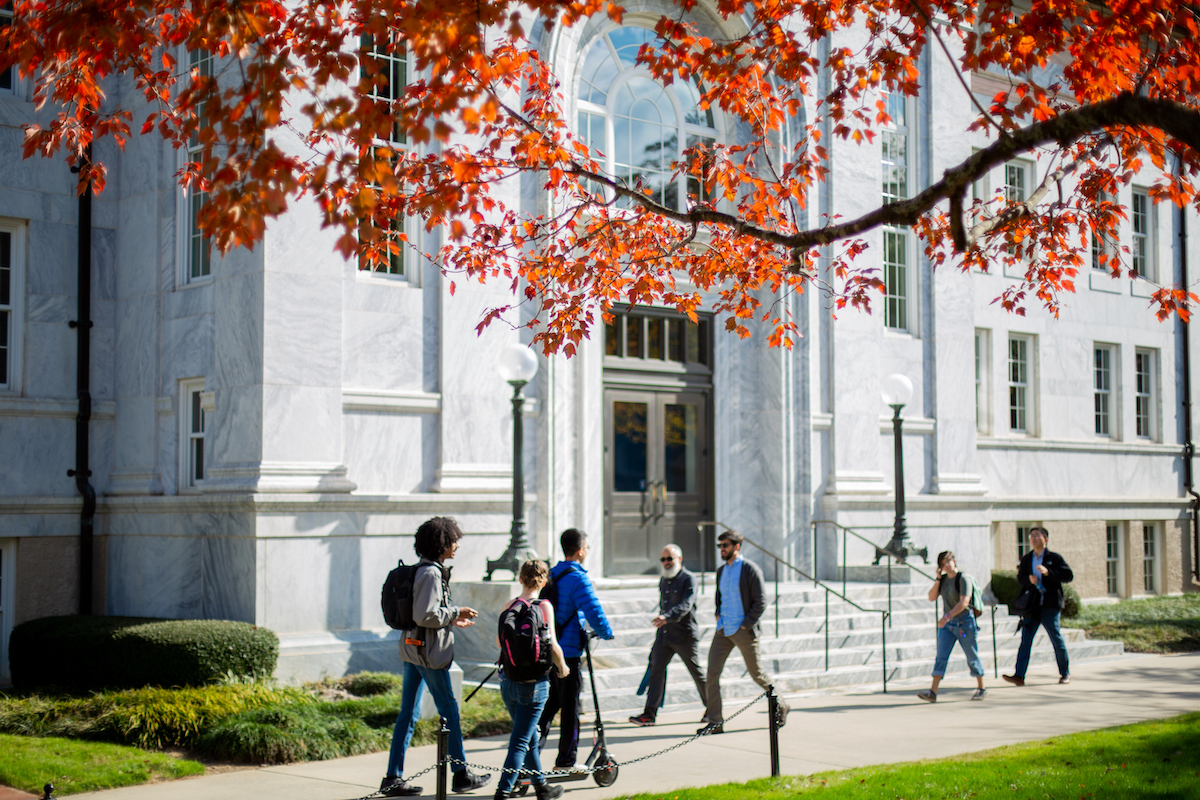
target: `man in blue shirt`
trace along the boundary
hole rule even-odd
[[[601,607],[583,563],[588,553],[588,536],[581,531],[571,528],[564,531],[559,538],[565,557],[551,571],[555,596],[551,598],[555,613],[558,640],[569,668],[566,678],[558,678],[555,670],[550,677],[550,693],[539,722],[540,736],[539,748],[544,747],[554,715],[561,711],[559,746],[555,769],[570,769],[575,766],[579,739],[579,700],[581,691],[580,662],[584,650],[586,634],[582,626],[585,620],[600,639],[613,639],[613,631]]]
[[[697,732],[711,734],[723,733],[723,718],[720,677],[727,658],[735,646],[740,651],[750,676],[763,690],[774,684],[774,680],[762,667],[758,640],[761,633],[759,621],[765,609],[764,579],[760,567],[742,558],[740,551],[744,538],[735,531],[725,531],[717,538],[720,554],[725,563],[717,571],[716,611],[717,624],[708,658],[706,689],[706,725]],[[780,698],[779,703],[780,713],[779,728],[786,723],[789,707]]]
[[[1029,666],[1031,647],[1039,626],[1044,628],[1053,647],[1060,676],[1059,684],[1071,683],[1069,660],[1060,626],[1061,611],[1066,601],[1062,585],[1073,581],[1073,572],[1062,556],[1047,549],[1049,533],[1043,526],[1034,526],[1029,533],[1031,550],[1022,557],[1018,567],[1018,583],[1023,587],[1028,584],[1037,588],[1041,600],[1040,611],[1033,616],[1023,619],[1020,624],[1022,636],[1013,675],[1002,675],[1004,681],[1024,687],[1026,673]]]

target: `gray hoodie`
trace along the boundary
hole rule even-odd
[[[402,661],[432,669],[447,669],[453,661],[453,630],[452,623],[458,615],[459,607],[450,605],[451,599],[449,584],[451,568],[422,557],[414,579],[413,617],[418,627],[404,632],[399,644],[399,654]],[[423,646],[406,643],[413,639],[425,639]]]

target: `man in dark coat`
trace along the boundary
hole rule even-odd
[[[1030,529],[1029,538],[1032,549],[1021,558],[1018,570],[1018,582],[1021,587],[1034,586],[1040,597],[1040,611],[1021,620],[1022,637],[1013,675],[1002,675],[1005,681],[1020,686],[1024,686],[1026,673],[1029,663],[1031,646],[1039,625],[1045,629],[1053,647],[1060,675],[1059,684],[1068,684],[1071,680],[1068,656],[1060,626],[1061,611],[1064,605],[1063,584],[1073,581],[1073,572],[1062,556],[1047,549],[1049,534],[1045,527],[1037,526]]]
[[[649,681],[645,709],[641,715],[630,717],[630,722],[640,726],[652,726],[665,695],[667,665],[678,654],[693,678],[702,703],[706,701],[705,678],[699,664],[699,629],[695,616],[695,582],[693,574],[683,567],[681,547],[669,543],[663,550],[660,559],[662,570],[659,587],[660,593],[659,613],[650,621],[657,629],[651,652]]]
[[[744,537],[733,531],[725,531],[718,536],[719,553],[725,562],[716,572],[716,608],[717,624],[708,658],[706,687],[707,693],[706,725],[697,732],[711,734],[723,733],[723,718],[720,676],[728,656],[735,647],[741,652],[749,675],[763,690],[774,684],[773,678],[762,668],[759,641],[761,630],[759,621],[765,609],[764,579],[761,570],[755,563],[746,560],[739,554]],[[785,724],[789,708],[781,699],[779,728]]]

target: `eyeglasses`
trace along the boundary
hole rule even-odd
[[[674,558],[672,557],[664,557],[660,558],[660,563],[672,563],[674,562]]]

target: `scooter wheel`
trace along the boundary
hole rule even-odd
[[[607,754],[603,754],[596,762],[593,767],[594,771],[593,776],[596,784],[601,787],[607,787],[613,785],[617,780],[619,769],[618,763]]]

